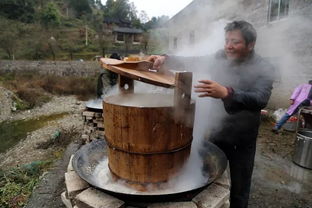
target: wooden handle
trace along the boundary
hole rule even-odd
[[[152,70],[153,63],[149,61],[144,60],[140,61],[123,61],[115,59],[105,58],[101,58],[100,61],[102,62],[102,66],[109,69],[110,67],[115,66],[116,66],[129,69],[143,71],[150,71],[151,68]]]

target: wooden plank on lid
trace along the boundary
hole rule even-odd
[[[102,67],[116,73],[129,78],[158,86],[167,87],[165,88],[170,88],[175,86],[175,78],[174,74],[170,72],[164,73],[159,72],[152,70],[151,69],[153,64],[152,62],[144,61],[122,61],[114,59],[102,58],[100,60]]]

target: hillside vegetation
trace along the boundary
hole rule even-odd
[[[18,59],[37,60],[41,59],[52,60],[92,59],[96,55],[104,55],[114,50],[115,45],[110,43],[112,41],[103,31],[103,21],[105,18],[118,19],[130,23],[132,27],[144,30],[143,38],[140,47],[146,52],[150,36],[149,31],[154,28],[164,23],[169,18],[165,16],[149,18],[144,11],[137,12],[135,5],[127,0],[109,0],[103,5],[100,0],[0,0],[0,59]],[[149,48],[154,48],[151,44]]]

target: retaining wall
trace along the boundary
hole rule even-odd
[[[100,63],[96,61],[24,61],[0,60],[0,72],[10,72],[15,71],[19,72],[26,71],[38,71],[39,73],[56,75],[61,76],[81,76],[85,77],[89,76],[93,76],[101,73],[104,70],[100,67]]]

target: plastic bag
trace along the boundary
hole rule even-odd
[[[273,116],[277,122],[278,121],[279,121],[283,115],[287,112],[287,109],[284,109],[280,108],[278,109],[275,111],[274,111]]]

